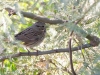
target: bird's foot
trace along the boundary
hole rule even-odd
[[[37,54],[35,55],[38,56],[39,52],[39,50],[36,50]]]
[[[31,53],[28,49],[27,52],[28,50],[28,54],[31,58],[30,52]]]

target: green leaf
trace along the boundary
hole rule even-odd
[[[5,60],[4,63],[6,67],[10,67],[11,64],[9,60]]]
[[[16,13],[20,18],[20,20],[24,25],[26,22],[22,14],[21,13],[18,3],[17,2],[13,5],[15,6],[15,10],[18,12]]]
[[[38,71],[37,69],[33,71],[33,75],[38,75],[39,71],[39,69]]]
[[[11,70],[14,71],[17,69],[15,64],[13,62],[11,65]]]
[[[34,10],[34,9],[38,3],[40,1],[38,0],[37,1],[36,0],[32,6],[31,6],[30,10]],[[39,5],[38,7],[40,7]]]
[[[84,37],[86,37],[88,35],[82,28],[77,25],[73,24],[75,23],[68,22],[64,24],[70,31],[73,31],[78,34]]]

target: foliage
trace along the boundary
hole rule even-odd
[[[14,35],[21,31],[22,30],[32,25],[36,21],[25,17],[19,13],[21,10],[34,13],[34,14],[49,18],[50,19],[57,19],[66,20],[70,23],[68,23],[53,25],[48,24],[46,25],[47,29],[47,32],[46,37],[42,44],[34,48],[41,50],[41,51],[46,50],[56,49],[61,48],[67,48],[68,46],[69,33],[70,33],[74,28],[75,32],[73,36],[74,41],[73,39],[72,47],[80,45],[89,42],[88,40],[83,37],[87,36],[84,33],[92,34],[95,35],[99,37],[100,35],[100,18],[99,20],[100,15],[99,13],[100,8],[100,4],[99,0],[4,0],[6,1],[2,0],[0,2],[0,48],[0,56],[5,55],[13,54],[19,52],[26,52],[25,48],[23,47],[22,42],[18,41],[14,39]],[[9,60],[5,60],[2,62],[0,62],[1,67],[0,70],[0,74],[3,75],[25,75],[69,75],[70,70],[69,55],[68,53],[58,53],[60,54],[45,55],[34,57],[36,56],[26,57],[28,56],[24,57],[13,58],[13,59],[9,57]],[[80,50],[82,51],[73,52],[73,62],[75,70],[78,75],[99,75],[100,73],[99,68],[100,70],[100,50],[99,52],[100,46],[92,48],[84,49]],[[8,16],[8,13],[4,8],[9,6],[14,8],[19,11],[16,15]],[[74,25],[73,26],[73,22],[79,20],[79,19],[83,19],[76,25],[78,26]],[[92,6],[93,2],[95,4]],[[83,34],[79,34],[82,32]]]

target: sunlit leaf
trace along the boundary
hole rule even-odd
[[[17,69],[15,64],[13,63],[12,62],[11,67],[12,71],[15,71]]]
[[[71,31],[73,31],[78,34],[84,37],[88,36],[87,35],[87,33],[80,27],[72,23],[65,23],[66,27]]]
[[[26,21],[25,20],[22,14],[21,13],[18,3],[16,3],[14,4],[15,8],[15,10],[18,12],[16,13],[20,18],[20,20],[24,25]]]

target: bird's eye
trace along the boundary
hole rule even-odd
[[[41,27],[39,26],[37,25],[37,27]]]
[[[44,27],[43,25],[42,27]]]

